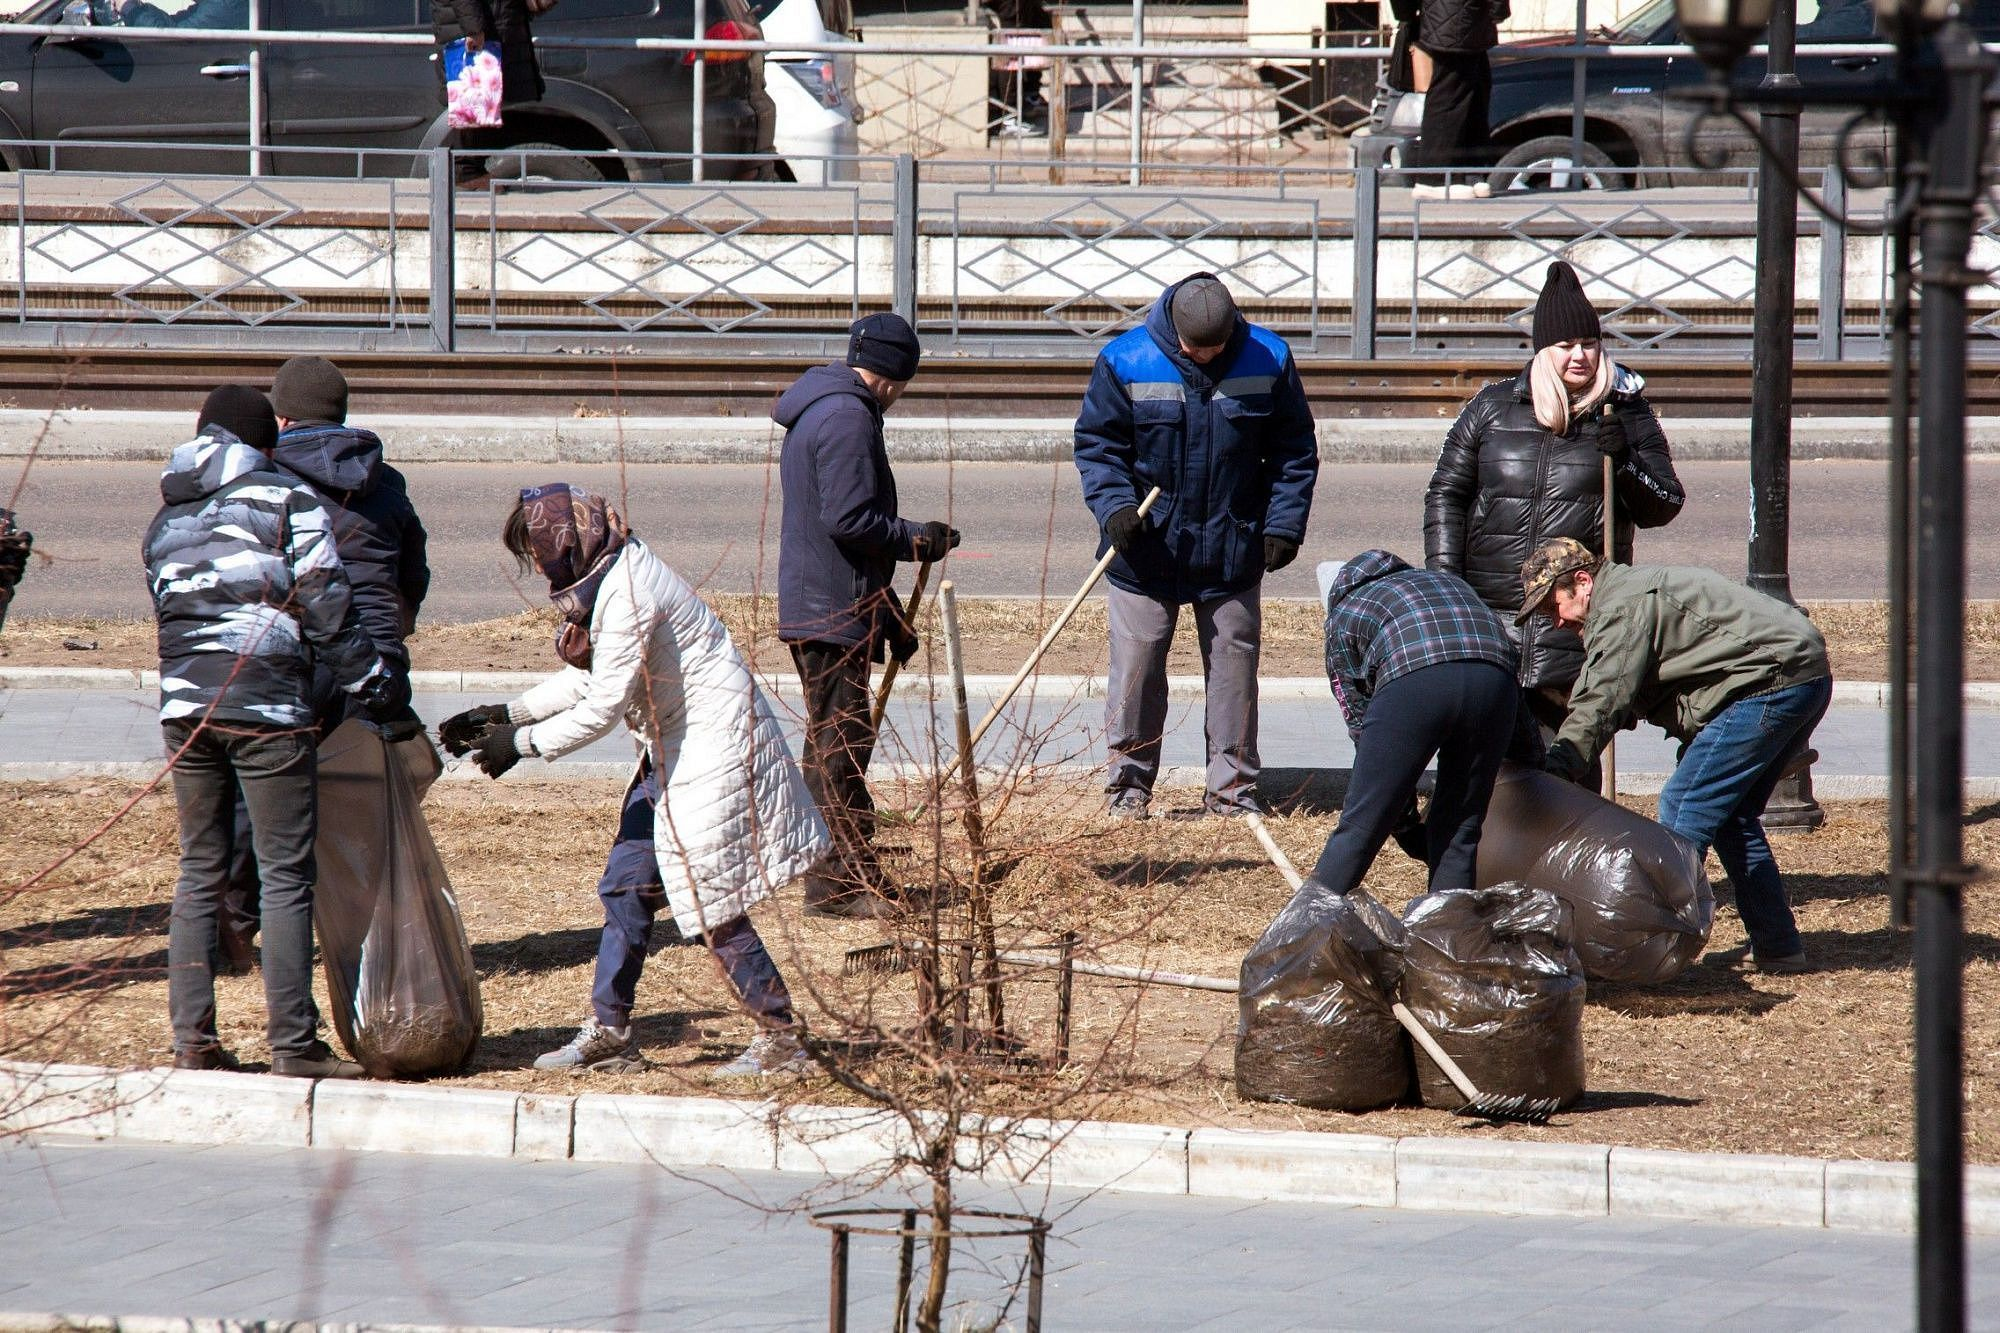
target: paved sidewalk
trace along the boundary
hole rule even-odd
[[[153,763],[162,757],[156,690],[0,689],[0,777],[19,765]],[[1072,689],[1045,690],[1031,701],[1024,691],[979,747],[983,764],[1006,764],[1021,753],[1024,733],[1036,739],[1038,764],[1095,766],[1103,761],[1103,707],[1101,699],[1078,697]],[[1260,719],[1262,758],[1268,769],[1347,768],[1354,753],[1332,699],[1295,693],[1263,700]],[[1885,773],[1887,712],[1879,707],[1842,704],[1832,708],[1813,737],[1822,757],[1814,772],[1831,795],[1842,793],[1837,777],[1873,778]],[[891,705],[890,732],[878,749],[878,763],[929,762],[954,749],[950,711],[940,702],[932,727],[921,686],[913,682]],[[1171,704],[1163,760],[1170,767],[1197,768],[1205,762],[1201,701],[1177,699]],[[1966,715],[1966,774],[1970,779],[2000,780],[2000,710],[1969,710]],[[1648,725],[1617,739],[1620,776],[1672,772],[1677,746]],[[504,695],[441,693],[419,694],[417,710],[432,725],[457,711]],[[629,764],[633,751],[622,730],[561,763]],[[800,746],[796,694],[779,694],[774,701],[796,754]],[[983,714],[994,694],[975,689],[971,697],[975,718]],[[546,776],[545,765],[533,760],[515,770],[524,777]],[[1643,792],[1647,784],[1621,780],[1624,789]]]
[[[672,1173],[644,1166],[531,1163],[289,1149],[141,1147],[52,1139],[0,1146],[0,1310],[457,1324],[697,1329],[801,1329],[824,1325],[827,1291],[827,1237],[782,1207],[819,1180],[775,1173]],[[1018,1201],[1058,1219],[1051,1247],[1046,1322],[1055,1329],[1687,1329],[1852,1329],[1870,1333],[1909,1326],[1914,1306],[1909,1237],[1645,1221],[1500,1218],[1065,1191]],[[885,1326],[895,1258],[891,1241],[856,1239],[852,1258],[853,1328]],[[966,1314],[992,1313],[1022,1250],[996,1241],[965,1263]],[[1973,1324],[2000,1329],[2000,1238],[1971,1242]],[[1017,1201],[988,1193],[978,1201],[1008,1207]]]

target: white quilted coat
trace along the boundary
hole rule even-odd
[[[687,937],[735,919],[819,862],[830,846],[829,836],[768,703],[719,619],[679,575],[635,539],[629,541],[600,586],[591,621],[592,667],[587,671],[569,667],[511,703],[512,716],[533,721],[515,737],[522,750],[554,759],[602,738],[623,720],[660,775],[661,797],[656,809],[655,849],[661,876],[677,925]]]

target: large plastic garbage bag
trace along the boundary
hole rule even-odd
[[[454,1070],[468,1061],[481,1035],[483,1014],[475,965],[451,887],[418,802],[443,765],[423,734],[391,745],[367,722],[350,718],[322,742],[319,749],[319,819],[314,917],[337,1035],[354,1059],[376,1077],[410,1077]]]
[[[1400,969],[1401,927],[1394,915],[1360,889],[1344,897],[1308,880],[1267,928],[1241,964],[1235,1077],[1239,1095],[1248,1100],[1275,1101],[1329,1109],[1364,1110],[1396,1101],[1408,1095],[1411,1068],[1408,1041],[1391,1011]]]
[[[1555,893],[1573,908],[1573,943],[1587,975],[1598,980],[1647,984],[1667,981],[1685,969],[1705,948],[1714,919],[1714,898],[1695,846],[1657,823],[1574,784],[1534,770],[1507,765],[1496,784],[1478,848],[1476,881],[1482,886],[1516,881]]]
[[[1585,1067],[1581,1025],[1586,983],[1577,955],[1568,943],[1570,909],[1551,893],[1517,884],[1478,889],[1440,891],[1417,898],[1406,911],[1402,989],[1406,1005],[1483,1094],[1557,1099],[1564,1106],[1576,1101],[1585,1088]],[[1426,1053],[1415,1052],[1419,1092],[1426,1105],[1457,1110],[1466,1100]]]

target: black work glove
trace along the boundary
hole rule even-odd
[[[900,614],[892,612],[885,618],[884,637],[889,653],[898,664],[906,664],[917,652],[922,644],[919,637]]]
[[[508,722],[509,712],[506,703],[475,707],[448,718],[438,728],[439,738],[444,748],[455,757],[463,756],[481,739],[491,726]]]
[[[1136,506],[1127,506],[1116,511],[1105,521],[1104,532],[1112,547],[1122,554],[1129,553],[1147,530],[1147,523]]]
[[[1267,573],[1276,572],[1293,562],[1300,550],[1300,543],[1291,539],[1267,533],[1263,538],[1264,556],[1264,568]]]
[[[1614,464],[1622,465],[1629,453],[1630,447],[1621,416],[1615,409],[1607,408],[1595,417],[1596,446],[1600,452],[1613,460]]]
[[[961,541],[961,533],[940,521],[931,521],[919,525],[912,538],[912,557],[918,561],[931,562],[942,560],[949,551],[958,547]]]
[[[1417,861],[1427,863],[1428,850],[1426,826],[1414,793],[1410,799],[1403,814],[1391,831],[1392,838],[1404,853]]]
[[[520,727],[514,724],[502,722],[490,725],[472,748],[472,762],[489,777],[499,778],[518,763],[522,756],[514,741]]]
[[[1543,763],[1543,770],[1566,781],[1576,783],[1581,781],[1589,769],[1589,762],[1572,742],[1565,740],[1558,740],[1549,747]]]
[[[399,719],[407,712],[411,697],[410,685],[406,675],[391,669],[367,680],[353,692],[354,700],[369,721],[380,724]]]

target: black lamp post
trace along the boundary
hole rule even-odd
[[[1963,1197],[1962,982],[1962,890],[1971,873],[1962,858],[1963,604],[1965,585],[1965,474],[1966,286],[1979,279],[1967,266],[1988,131],[1987,91],[1998,68],[1966,25],[1951,16],[1952,0],[1875,0],[1879,27],[1898,47],[1892,77],[1872,89],[1832,96],[1799,87],[1729,88],[1726,75],[1772,18],[1773,0],[1675,0],[1681,28],[1717,77],[1704,96],[1710,114],[1729,116],[1756,139],[1775,168],[1790,167],[1739,105],[1828,105],[1857,110],[1848,129],[1885,114],[1897,128],[1894,166],[1857,168],[1847,161],[1845,134],[1839,169],[1859,185],[1893,187],[1889,222],[1903,257],[1912,220],[1920,222],[1922,262],[1915,508],[1891,510],[1892,569],[1913,571],[1913,578],[1891,578],[1897,624],[1916,623],[1914,753],[1895,756],[1895,774],[1914,783],[1893,794],[1892,822],[1909,813],[1912,830],[1890,872],[1914,903],[1918,1323],[1932,1333],[1964,1328],[1966,1307]],[[1892,652],[1891,705],[1897,718],[1907,717],[1911,682],[1903,653]],[[1907,418],[1908,402],[1891,403],[1895,419]],[[1688,130],[1694,156],[1700,120]],[[1805,201],[1824,213],[1821,202],[1802,189]]]

